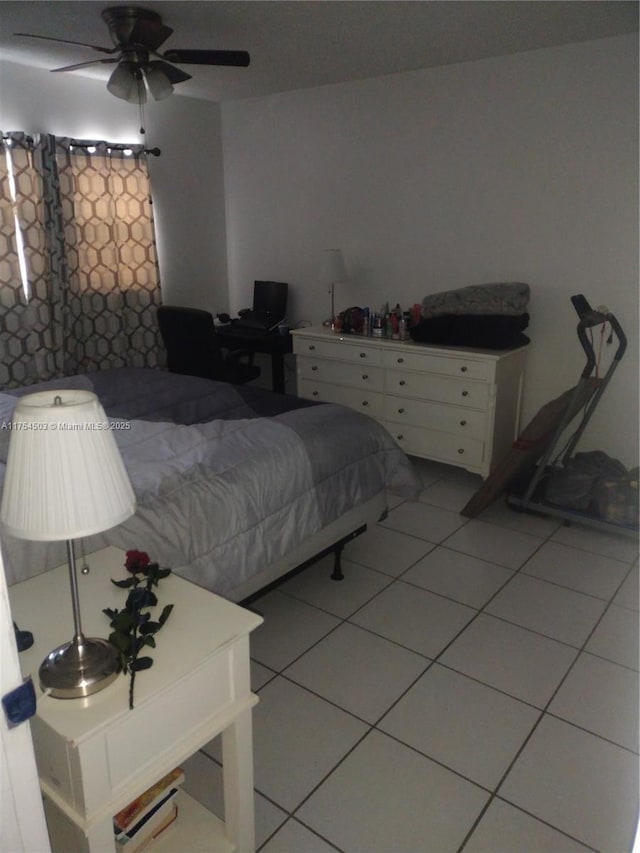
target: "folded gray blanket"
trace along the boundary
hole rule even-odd
[[[422,318],[429,318],[446,315],[520,315],[526,312],[530,296],[530,288],[528,284],[516,282],[466,286],[459,289],[430,294],[422,300]]]

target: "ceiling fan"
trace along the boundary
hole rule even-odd
[[[159,49],[174,31],[164,25],[160,15],[150,10],[132,6],[114,6],[103,10],[102,17],[108,27],[114,46],[110,48],[63,39],[26,33],[18,33],[14,35],[48,40],[86,47],[109,56],[54,69],[53,72],[66,72],[96,64],[116,64],[107,84],[107,88],[114,96],[130,102],[142,104],[146,102],[146,87],[156,101],[168,97],[173,91],[173,85],[191,79],[191,75],[176,67],[173,63],[185,64],[247,67],[251,60],[247,51],[219,50],[170,49],[160,54]]]

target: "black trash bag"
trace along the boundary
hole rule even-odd
[[[590,513],[613,523],[622,524],[638,524],[638,470],[628,471],[622,463],[601,451],[591,451],[577,454],[562,467],[552,470],[546,482],[545,499],[549,502],[562,507]]]

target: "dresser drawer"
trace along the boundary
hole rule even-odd
[[[398,444],[406,453],[421,456],[426,456],[456,465],[467,466],[481,466],[484,460],[484,442],[467,437],[405,424],[385,422],[386,427]]]
[[[389,421],[467,436],[484,442],[487,426],[487,416],[485,412],[453,406],[449,406],[415,399],[398,397],[389,395],[385,397],[384,418]]]
[[[408,370],[439,374],[447,376],[467,378],[471,379],[489,381],[493,372],[493,365],[486,360],[457,356],[443,356],[432,354],[426,351],[408,351],[388,350],[382,353],[382,365],[389,368],[400,368]]]
[[[344,341],[337,339],[317,340],[313,339],[309,340],[294,337],[294,353],[299,356],[307,356],[334,359],[343,362],[353,362],[361,364],[368,364],[381,365],[381,353],[379,349],[369,344],[358,341],[354,343]]]
[[[386,393],[390,395],[396,395],[453,404],[485,411],[488,407],[491,386],[483,382],[461,379],[454,379],[439,375],[397,370],[388,370],[386,376]]]
[[[351,389],[322,382],[304,381],[299,391],[301,397],[319,402],[334,403],[345,406],[368,415],[376,419],[383,419],[384,399],[383,394],[357,389]]]
[[[300,358],[299,363],[300,374],[305,380],[326,382],[375,391],[384,391],[384,372],[382,368],[364,364],[339,363],[335,361],[318,359]]]

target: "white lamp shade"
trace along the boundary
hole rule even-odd
[[[95,394],[82,390],[57,390],[31,394],[19,399],[14,412],[0,514],[5,531],[18,538],[42,541],[50,541],[79,538],[106,530],[124,521],[135,512],[135,496],[106,415]]]
[[[348,280],[348,276],[344,259],[343,254],[341,249],[328,249],[324,251],[323,260],[323,277],[325,281],[331,284],[344,282]]]
[[[162,100],[170,96],[173,92],[173,86],[163,71],[158,68],[152,67],[143,70],[147,86],[151,94],[155,100]]]
[[[137,96],[137,82],[130,66],[125,63],[119,63],[116,67],[111,75],[107,84],[108,91],[115,96],[124,100],[129,101],[133,95]]]
[[[146,103],[147,98],[143,75],[140,69],[132,65],[122,61],[115,69],[111,75],[107,84],[108,91],[115,96],[130,103],[137,103],[142,104]]]

